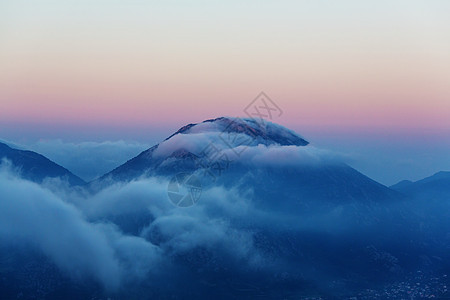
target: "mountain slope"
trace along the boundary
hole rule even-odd
[[[20,175],[25,179],[40,183],[46,178],[51,178],[58,177],[68,180],[69,184],[74,185],[84,185],[85,183],[82,179],[73,174],[68,170],[61,166],[53,162],[44,156],[32,151],[14,149],[3,143],[0,143],[0,159],[6,159],[12,163],[14,167],[19,169]]]

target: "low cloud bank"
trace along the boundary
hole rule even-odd
[[[107,289],[113,289],[118,287],[120,279],[120,267],[109,241],[100,227],[85,220],[79,210],[71,204],[66,203],[50,192],[33,183],[9,176],[2,173],[0,177],[0,193],[1,197],[0,206],[0,233],[3,243],[10,241],[17,241],[33,245],[51,258],[55,264],[75,277],[82,276],[92,276],[103,284]]]
[[[301,212],[265,211],[255,206],[252,189],[243,190],[233,187],[214,186],[203,190],[201,199],[196,205],[185,208],[176,207],[169,200],[167,194],[168,181],[160,178],[142,178],[126,183],[116,183],[94,194],[80,189],[73,189],[55,178],[40,185],[20,179],[10,164],[3,162],[0,167],[0,246],[12,246],[40,251],[65,274],[77,281],[94,280],[111,293],[124,292],[128,296],[132,286],[149,288],[135,298],[159,289],[172,292],[185,284],[189,290],[202,283],[201,290],[212,285],[198,281],[214,274],[213,291],[217,282],[231,289],[236,285],[222,280],[234,277],[241,282],[246,282],[281,291],[290,286],[300,289],[302,283],[309,282],[325,291],[330,290],[327,284],[344,273],[355,274],[368,269],[372,280],[384,279],[402,273],[400,254],[408,252],[407,257],[423,256],[423,252],[430,251],[430,257],[439,257],[444,267],[449,258],[441,245],[449,245],[450,241],[440,229],[448,225],[448,218],[442,215],[443,208],[448,209],[448,204],[425,205],[421,202],[409,203],[407,207],[400,203],[380,207],[370,208],[353,203],[339,205],[311,214]],[[294,161],[301,164],[337,161],[336,156],[311,147],[294,147],[259,146],[247,148],[241,157],[243,164],[289,166]],[[425,210],[434,220],[419,228],[421,217],[413,213]],[[439,241],[439,245],[426,246],[425,239]],[[403,239],[407,248],[396,249]],[[184,289],[176,290],[183,296]],[[316,205],[313,200],[308,206]]]
[[[232,259],[245,259],[250,264],[256,264],[259,258],[252,245],[251,232],[240,230],[231,226],[227,220],[219,217],[211,217],[203,205],[182,209],[175,207],[167,198],[167,182],[154,178],[137,180],[126,184],[116,184],[93,195],[87,193],[82,190],[71,190],[67,185],[54,179],[41,186],[19,178],[9,163],[5,162],[0,167],[0,241],[2,245],[20,245],[40,251],[62,270],[76,280],[93,279],[109,291],[117,291],[125,284],[161,275],[165,271],[161,266],[169,263],[170,257],[183,254],[200,247],[221,249]],[[219,194],[224,198],[224,191],[213,190],[204,192],[207,199]],[[227,209],[231,211],[237,209],[231,205]]]

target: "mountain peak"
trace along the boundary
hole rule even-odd
[[[238,134],[245,135],[253,139],[256,144],[261,144],[268,145],[277,144],[283,146],[293,145],[298,146],[305,146],[309,144],[307,141],[294,132],[280,125],[264,120],[258,120],[246,118],[223,117],[219,117],[214,119],[209,119],[199,123],[192,123],[184,126],[166,139],[165,141],[169,140],[179,134],[217,133],[223,136],[227,134]]]
[[[205,149],[210,145],[218,149],[234,149],[240,147],[264,145],[269,146],[307,146],[309,143],[304,139],[294,132],[280,125],[265,121],[257,121],[253,119],[225,117],[220,117],[213,119],[209,119],[199,123],[192,123],[182,127],[160,143],[143,152],[122,165],[101,177],[100,181],[104,179],[112,177],[118,180],[127,180],[138,177],[149,172],[147,171],[171,174],[179,171],[194,170],[198,168],[195,164],[195,160],[204,154]]]

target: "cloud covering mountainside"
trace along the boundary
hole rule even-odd
[[[48,178],[36,183],[23,178],[14,166],[5,160],[0,167],[0,290],[7,299],[16,297],[49,299],[68,298],[200,298],[244,298],[348,297],[358,295],[369,298],[380,292],[385,299],[420,294],[427,280],[435,281],[437,286],[425,292],[445,297],[450,267],[450,238],[444,229],[449,227],[449,203],[442,201],[428,202],[418,198],[410,198],[375,182],[341,162],[338,156],[316,148],[294,133],[277,125],[268,124],[265,131],[247,121],[220,118],[184,128],[174,135],[86,187],[68,185],[66,179]],[[201,181],[201,195],[195,205],[180,208],[169,200],[168,185],[178,172],[190,172]],[[423,274],[422,286],[407,291],[403,289],[418,273]],[[204,162],[224,163],[211,157],[231,158],[220,169]],[[219,154],[205,150],[212,146],[220,149]],[[397,294],[385,294],[388,284]],[[233,133],[233,139],[223,138],[222,133]]]

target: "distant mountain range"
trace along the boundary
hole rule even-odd
[[[62,179],[66,179],[71,185],[86,185],[85,181],[75,175],[65,168],[55,163],[44,156],[35,152],[31,151],[15,149],[5,144],[0,142],[0,159],[5,159],[11,162],[14,167],[24,179],[40,183],[46,178],[53,178],[57,177]]]
[[[224,175],[218,178],[217,184],[234,185],[239,178],[242,189],[250,184],[240,179],[258,176],[258,180],[252,180],[252,185],[261,183],[259,190],[265,196],[270,195],[273,190],[280,196],[285,192],[277,183],[289,184],[293,187],[287,192],[301,198],[328,198],[338,202],[345,199],[373,200],[398,198],[400,194],[417,197],[447,197],[450,193],[450,172],[440,172],[416,182],[405,180],[387,188],[345,164],[329,161],[321,164],[306,164],[297,168],[294,161],[291,166],[285,165],[279,169],[273,166],[244,164],[240,162],[234,163],[223,171]],[[289,146],[308,147],[309,142],[294,132],[277,124],[266,122],[263,127],[254,120],[224,117],[220,117],[195,124],[189,124],[181,128],[162,142],[143,152],[88,185],[100,188],[115,182],[122,181],[126,182],[144,176],[162,176],[169,177],[181,172],[197,172],[206,166],[197,164],[202,155],[199,145],[205,146],[205,138],[219,149],[240,147],[229,143],[229,136],[243,140],[247,139],[246,143],[239,148],[262,146]],[[32,151],[17,149],[0,142],[0,159],[6,158],[18,169],[23,178],[40,183],[46,178],[60,177],[68,180],[71,185],[86,185],[85,181],[44,156]]]
[[[419,198],[426,198],[430,200],[437,199],[443,199],[450,200],[450,172],[441,171],[429,177],[414,182],[407,180],[402,181],[390,187],[391,189],[395,190],[412,197]]]
[[[246,188],[250,185],[259,185],[257,190],[262,198],[275,196],[270,194],[276,192],[279,197],[291,197],[287,193],[299,198],[329,199],[338,202],[350,199],[358,200],[391,199],[398,198],[401,194],[411,197],[419,197],[446,198],[450,193],[450,172],[439,172],[431,176],[415,182],[405,180],[389,187],[389,188],[371,179],[345,164],[334,161],[329,161],[318,164],[305,164],[299,167],[294,163],[280,167],[269,166],[265,164],[247,164],[240,161],[231,164],[224,170],[215,183],[229,186],[237,184],[242,188]],[[205,140],[220,149],[228,148],[232,150],[238,148],[243,152],[245,147],[269,146],[287,146],[308,147],[309,142],[294,132],[277,124],[266,122],[263,127],[254,120],[224,117],[220,117],[195,124],[189,124],[181,128],[162,142],[148,149],[89,184],[97,189],[115,182],[125,182],[147,176],[161,176],[170,177],[181,172],[199,172],[206,167],[197,163],[202,158],[201,147],[206,147]],[[17,168],[23,178],[40,183],[46,178],[59,177],[65,179],[72,185],[86,185],[85,181],[66,169],[42,155],[32,151],[17,149],[0,142],[0,159],[7,159]],[[242,145],[236,145],[236,138],[248,141]],[[292,187],[287,190],[280,187],[287,184]],[[247,183],[243,178],[254,178]],[[235,140],[230,142],[231,134]]]

